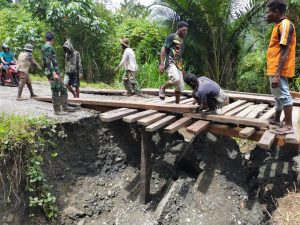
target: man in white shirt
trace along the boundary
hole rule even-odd
[[[123,52],[122,60],[117,68],[117,70],[122,66],[124,66],[125,72],[122,78],[124,86],[127,91],[127,95],[131,95],[135,94],[140,95],[141,93],[136,79],[135,76],[138,69],[134,52],[129,46],[129,39],[125,38],[121,40],[121,44]]]

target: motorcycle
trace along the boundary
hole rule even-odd
[[[0,73],[1,81],[2,85],[17,86],[18,86],[19,82],[19,74],[16,67],[16,62],[14,61],[12,61],[9,65],[7,70],[5,71],[2,67],[2,73]]]

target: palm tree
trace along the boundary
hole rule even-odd
[[[187,55],[191,64],[197,72],[208,76],[224,86],[228,86],[228,84],[234,76],[235,72],[235,65],[237,62],[237,58],[240,44],[239,39],[242,33],[250,24],[252,18],[260,12],[265,6],[268,0],[251,0],[247,3],[242,3],[246,1],[228,0],[159,0],[154,4],[168,8],[176,12],[176,17],[189,22],[189,34],[187,40]]]

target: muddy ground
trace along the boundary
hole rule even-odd
[[[272,213],[275,208],[275,200],[286,192],[287,188],[294,188],[295,174],[292,170],[292,158],[298,153],[293,149],[288,148],[284,149],[273,148],[269,153],[255,147],[251,153],[241,153],[238,144],[232,139],[223,137],[209,138],[205,134],[196,138],[185,156],[179,160],[181,153],[188,145],[181,134],[167,135],[162,132],[154,133],[151,144],[152,150],[152,161],[151,200],[146,206],[139,203],[139,195],[140,131],[139,127],[120,122],[102,123],[99,119],[99,112],[82,108],[78,106],[76,112],[65,116],[54,116],[51,104],[29,100],[19,102],[15,100],[16,88],[4,87],[0,86],[0,111],[8,113],[17,113],[35,116],[43,114],[55,119],[62,125],[68,137],[58,141],[58,157],[54,159],[48,159],[44,169],[47,173],[47,178],[58,201],[60,216],[56,222],[49,222],[40,215],[35,219],[28,218],[29,211],[25,208],[23,212],[24,216],[19,212],[8,206],[0,210],[0,220],[4,225],[11,224],[38,224],[93,225],[152,225],[156,224],[171,225],[220,225],[243,224],[248,225],[267,224],[269,218],[268,213]],[[50,95],[50,88],[44,85],[34,85],[35,92],[40,95]],[[97,98],[125,98],[121,97],[82,95],[82,97]],[[279,171],[277,166],[280,162],[288,164],[287,169]],[[139,101],[145,98],[129,97]],[[26,89],[24,96],[29,95]],[[273,170],[275,175],[269,176]]]

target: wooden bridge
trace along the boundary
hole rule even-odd
[[[121,120],[125,123],[137,123],[141,128],[141,178],[140,185],[141,191],[140,196],[143,203],[148,202],[150,195],[151,163],[151,151],[149,143],[153,132],[163,128],[166,133],[171,134],[183,129],[190,134],[195,136],[201,133],[209,132],[216,135],[221,135],[231,137],[238,137],[257,141],[257,146],[265,150],[269,150],[274,143],[278,146],[289,145],[295,148],[299,148],[299,132],[300,98],[294,98],[293,117],[293,122],[294,134],[280,135],[276,135],[270,131],[269,119],[273,117],[275,113],[274,100],[273,96],[227,91],[231,103],[221,109],[215,115],[204,115],[195,112],[198,106],[192,104],[193,100],[190,91],[184,91],[180,104],[175,104],[175,98],[172,91],[167,91],[167,98],[163,101],[159,100],[157,90],[149,89],[144,89],[141,93],[149,95],[149,98],[140,98],[140,101],[133,101],[126,97],[121,100],[102,99],[100,96],[98,99],[88,99],[84,98],[76,99],[69,99],[69,103],[74,103],[81,104],[81,106],[101,111],[100,118],[103,122],[109,122]],[[83,93],[106,95],[121,95],[126,91],[104,90],[95,90],[97,91],[84,90]],[[36,100],[51,102],[51,97],[35,97]],[[282,114],[281,121],[284,121],[284,114]]]

